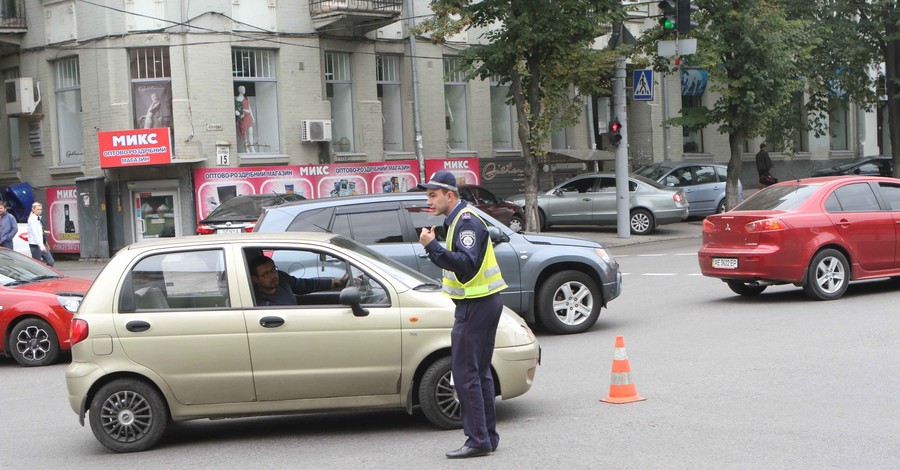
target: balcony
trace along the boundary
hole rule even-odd
[[[321,33],[340,36],[361,36],[366,33],[382,27],[395,21],[400,18],[403,0],[309,0],[310,12],[315,28]]]
[[[27,32],[27,27],[25,13],[25,0],[0,0],[0,33],[15,32]]]

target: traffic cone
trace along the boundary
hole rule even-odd
[[[611,380],[609,394],[606,398],[599,400],[607,403],[622,404],[645,400],[645,399],[637,394],[635,385],[632,383],[630,374],[631,370],[629,362],[626,354],[623,336],[617,336],[616,338]]]

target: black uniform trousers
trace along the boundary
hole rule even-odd
[[[475,448],[496,448],[499,443],[499,435],[496,430],[495,391],[491,368],[491,361],[497,329],[503,306],[499,292],[481,298],[456,300],[455,320],[451,335],[452,373],[456,392],[461,405],[463,427],[467,440],[464,445]]]

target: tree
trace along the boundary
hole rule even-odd
[[[606,33],[605,27],[625,16],[617,0],[432,0],[431,7],[435,16],[419,25],[418,32],[430,32],[432,39],[439,42],[449,35],[470,29],[481,32],[481,43],[470,46],[461,53],[463,66],[470,76],[485,79],[495,78],[501,82],[510,84],[509,101],[515,105],[518,126],[517,135],[521,145],[525,164],[526,190],[526,230],[538,231],[540,227],[536,199],[537,190],[538,160],[545,152],[545,146],[556,128],[575,124],[582,108],[584,96],[608,94],[608,82],[614,62],[610,51],[597,51],[590,48],[595,39]]]

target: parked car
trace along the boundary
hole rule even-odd
[[[768,285],[789,284],[800,286],[809,297],[822,300],[840,299],[852,280],[900,276],[900,259],[896,256],[900,215],[900,180],[881,177],[849,177],[843,176],[802,179],[782,182],[760,191],[729,212],[708,217],[703,221],[702,235],[703,241],[698,256],[702,275],[723,279],[736,294],[747,296],[759,295]]]
[[[689,216],[704,216],[725,211],[727,172],[727,165],[715,163],[677,162],[660,162],[641,167],[634,173],[671,188],[681,188],[689,204]],[[742,199],[742,183],[738,179],[738,201]]]
[[[70,321],[84,294],[91,284],[91,280],[69,277],[27,256],[5,248],[0,248],[0,334],[0,353],[11,356],[22,366],[43,366],[56,362],[62,352],[70,349],[69,333]]]
[[[848,175],[875,176],[892,176],[892,157],[884,156],[868,156],[844,164],[816,170],[811,173],[811,177],[825,176]]]
[[[544,193],[539,193],[537,202],[539,210],[540,227],[545,228],[555,225],[617,225],[615,175],[593,173],[578,176],[568,180]],[[681,189],[667,188],[642,176],[632,175],[629,179],[630,207],[630,224],[631,232],[638,235],[648,235],[659,225],[680,222],[688,216],[689,205]],[[525,207],[525,194],[508,199],[512,203]]]
[[[170,421],[374,408],[420,409],[429,421],[441,428],[460,428],[461,418],[450,375],[450,347],[455,305],[433,280],[342,236],[318,233],[255,233],[157,240],[132,245],[118,252],[95,280],[72,323],[72,363],[65,371],[70,404],[83,422],[87,413],[92,432],[101,444],[117,453],[149,449],[163,436]],[[496,393],[506,400],[526,393],[531,387],[540,356],[540,345],[523,320],[505,308],[498,328],[492,362]],[[354,281],[348,287],[298,296],[296,306],[255,306],[248,262],[262,253],[274,259],[277,268],[293,276],[306,278],[347,276]]]
[[[493,217],[511,229],[515,232],[521,232],[524,228],[524,212],[521,206],[510,203],[497,196],[490,191],[481,186],[475,185],[459,185],[459,194],[461,199],[465,200]]]
[[[489,224],[495,252],[504,279],[509,287],[500,293],[504,304],[519,314],[530,324],[539,321],[549,330],[558,333],[579,333],[590,329],[598,319],[601,309],[621,293],[621,277],[618,264],[600,244],[575,238],[516,232],[476,207],[475,211]],[[350,237],[374,250],[434,279],[441,279],[441,270],[430,261],[417,237],[422,228],[435,226],[438,241],[444,242],[443,217],[430,213],[424,192],[401,193],[358,196],[324,200],[310,200],[268,208],[258,222],[254,231],[263,232],[308,231],[333,232]]]
[[[228,199],[211,212],[208,216],[199,222],[197,228],[197,233],[201,235],[207,235],[215,233],[233,233],[250,232],[258,219],[264,208],[286,203],[305,200],[305,197],[297,194],[273,194],[262,194],[238,196]]]

